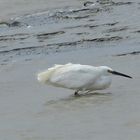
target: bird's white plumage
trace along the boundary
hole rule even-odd
[[[111,68],[104,66],[96,67],[88,65],[73,64],[69,63],[68,64],[62,65],[55,65],[54,67],[50,68],[46,71],[42,72],[38,74],[38,80],[41,82],[52,85],[57,87],[61,87],[65,88],[72,89],[79,91],[87,91],[98,90],[107,88],[111,84],[111,80],[108,72],[106,71],[108,70],[112,70]]]

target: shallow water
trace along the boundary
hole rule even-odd
[[[128,139],[139,139],[140,122],[139,119],[140,116],[139,101],[140,96],[139,91],[139,76],[138,76],[140,69],[136,67],[139,62],[139,55],[128,55],[119,57],[117,56],[99,55],[94,55],[94,49],[92,48],[68,52],[58,53],[54,55],[48,55],[45,60],[41,58],[36,60],[29,61],[22,63],[17,63],[10,65],[6,65],[2,67],[1,72],[0,86],[1,90],[0,95],[1,96],[0,101],[1,105],[0,108],[1,112],[0,123],[1,121],[0,130],[1,139],[9,139],[13,140],[20,139],[26,140],[27,139],[37,139],[41,140],[50,139],[68,139],[83,140],[87,139],[92,140],[93,138],[101,140],[102,139],[121,139],[119,140]],[[89,94],[85,94],[78,97],[73,96],[74,91],[42,85],[37,82],[35,74],[39,69],[44,69],[55,63],[64,63],[71,60],[71,56],[74,56],[73,61],[75,63],[79,63],[95,65],[100,65],[105,64],[119,71],[124,72],[133,76],[133,80],[129,80],[125,78],[118,77],[114,77],[112,86],[107,90]]]
[[[139,62],[140,57],[139,52],[140,21],[139,16],[140,4],[138,0],[130,1],[125,0],[121,1],[100,0],[92,7],[83,7],[85,0],[69,1],[62,0],[56,1],[32,1],[28,2],[22,1],[18,2],[15,0],[9,3],[13,7],[10,12],[8,0],[1,2],[5,6],[3,13],[4,17],[1,22],[0,27],[0,85],[0,133],[0,138],[6,140],[49,140],[87,140],[98,140],[109,139],[118,140],[131,139],[139,140],[140,134],[140,108],[139,110],[140,102],[139,85],[140,81],[139,72],[140,71]],[[93,65],[107,65],[118,71],[123,72],[132,76],[134,80],[130,80],[119,77],[113,77],[113,85],[107,90],[89,94],[85,94],[78,97],[73,96],[73,91],[69,90],[51,87],[39,84],[36,79],[36,74],[41,71],[57,63],[62,64],[70,62]],[[1,11],[0,17],[3,17]]]

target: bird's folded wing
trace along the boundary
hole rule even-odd
[[[61,68],[57,71],[54,72],[50,79],[50,82],[54,85],[60,87],[70,88],[73,89],[85,87],[86,86],[90,86],[88,85],[93,84],[96,79],[97,75],[95,74],[94,76],[93,71],[93,70],[89,69],[91,68],[83,67],[71,67],[73,66],[70,67],[66,69],[67,68]]]

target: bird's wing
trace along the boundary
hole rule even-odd
[[[70,65],[65,65],[62,67],[56,70],[53,74],[50,79],[50,83],[56,86],[67,88],[76,89],[80,89],[84,87],[85,88],[90,85],[94,83],[97,77],[96,71],[93,70],[95,69],[91,66],[76,64],[72,64]]]

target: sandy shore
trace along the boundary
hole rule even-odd
[[[47,140],[45,139],[54,140],[54,139],[61,140],[86,140],[84,139],[92,140],[93,138],[97,140],[108,139],[118,140],[131,139],[139,140],[140,122],[140,108],[139,110],[140,103],[139,84],[140,80],[139,73],[140,69],[139,64],[140,55],[135,55],[115,56],[104,54],[106,55],[95,55],[94,49],[90,48],[88,49],[80,50],[68,52],[58,53],[46,56],[45,58],[38,59],[26,62],[9,64],[10,65],[1,66],[0,79],[0,90],[1,88],[0,97],[0,111],[0,123],[1,121],[0,130],[1,139],[19,140],[20,139],[25,140],[29,139],[34,140]],[[57,63],[63,64],[68,62],[97,65],[107,65],[119,71],[133,76],[133,80],[121,77],[113,77],[113,84],[108,90],[102,91],[98,94],[93,95],[93,94],[77,97],[73,97],[73,91],[64,89],[51,87],[39,84],[36,79],[36,73]]]

